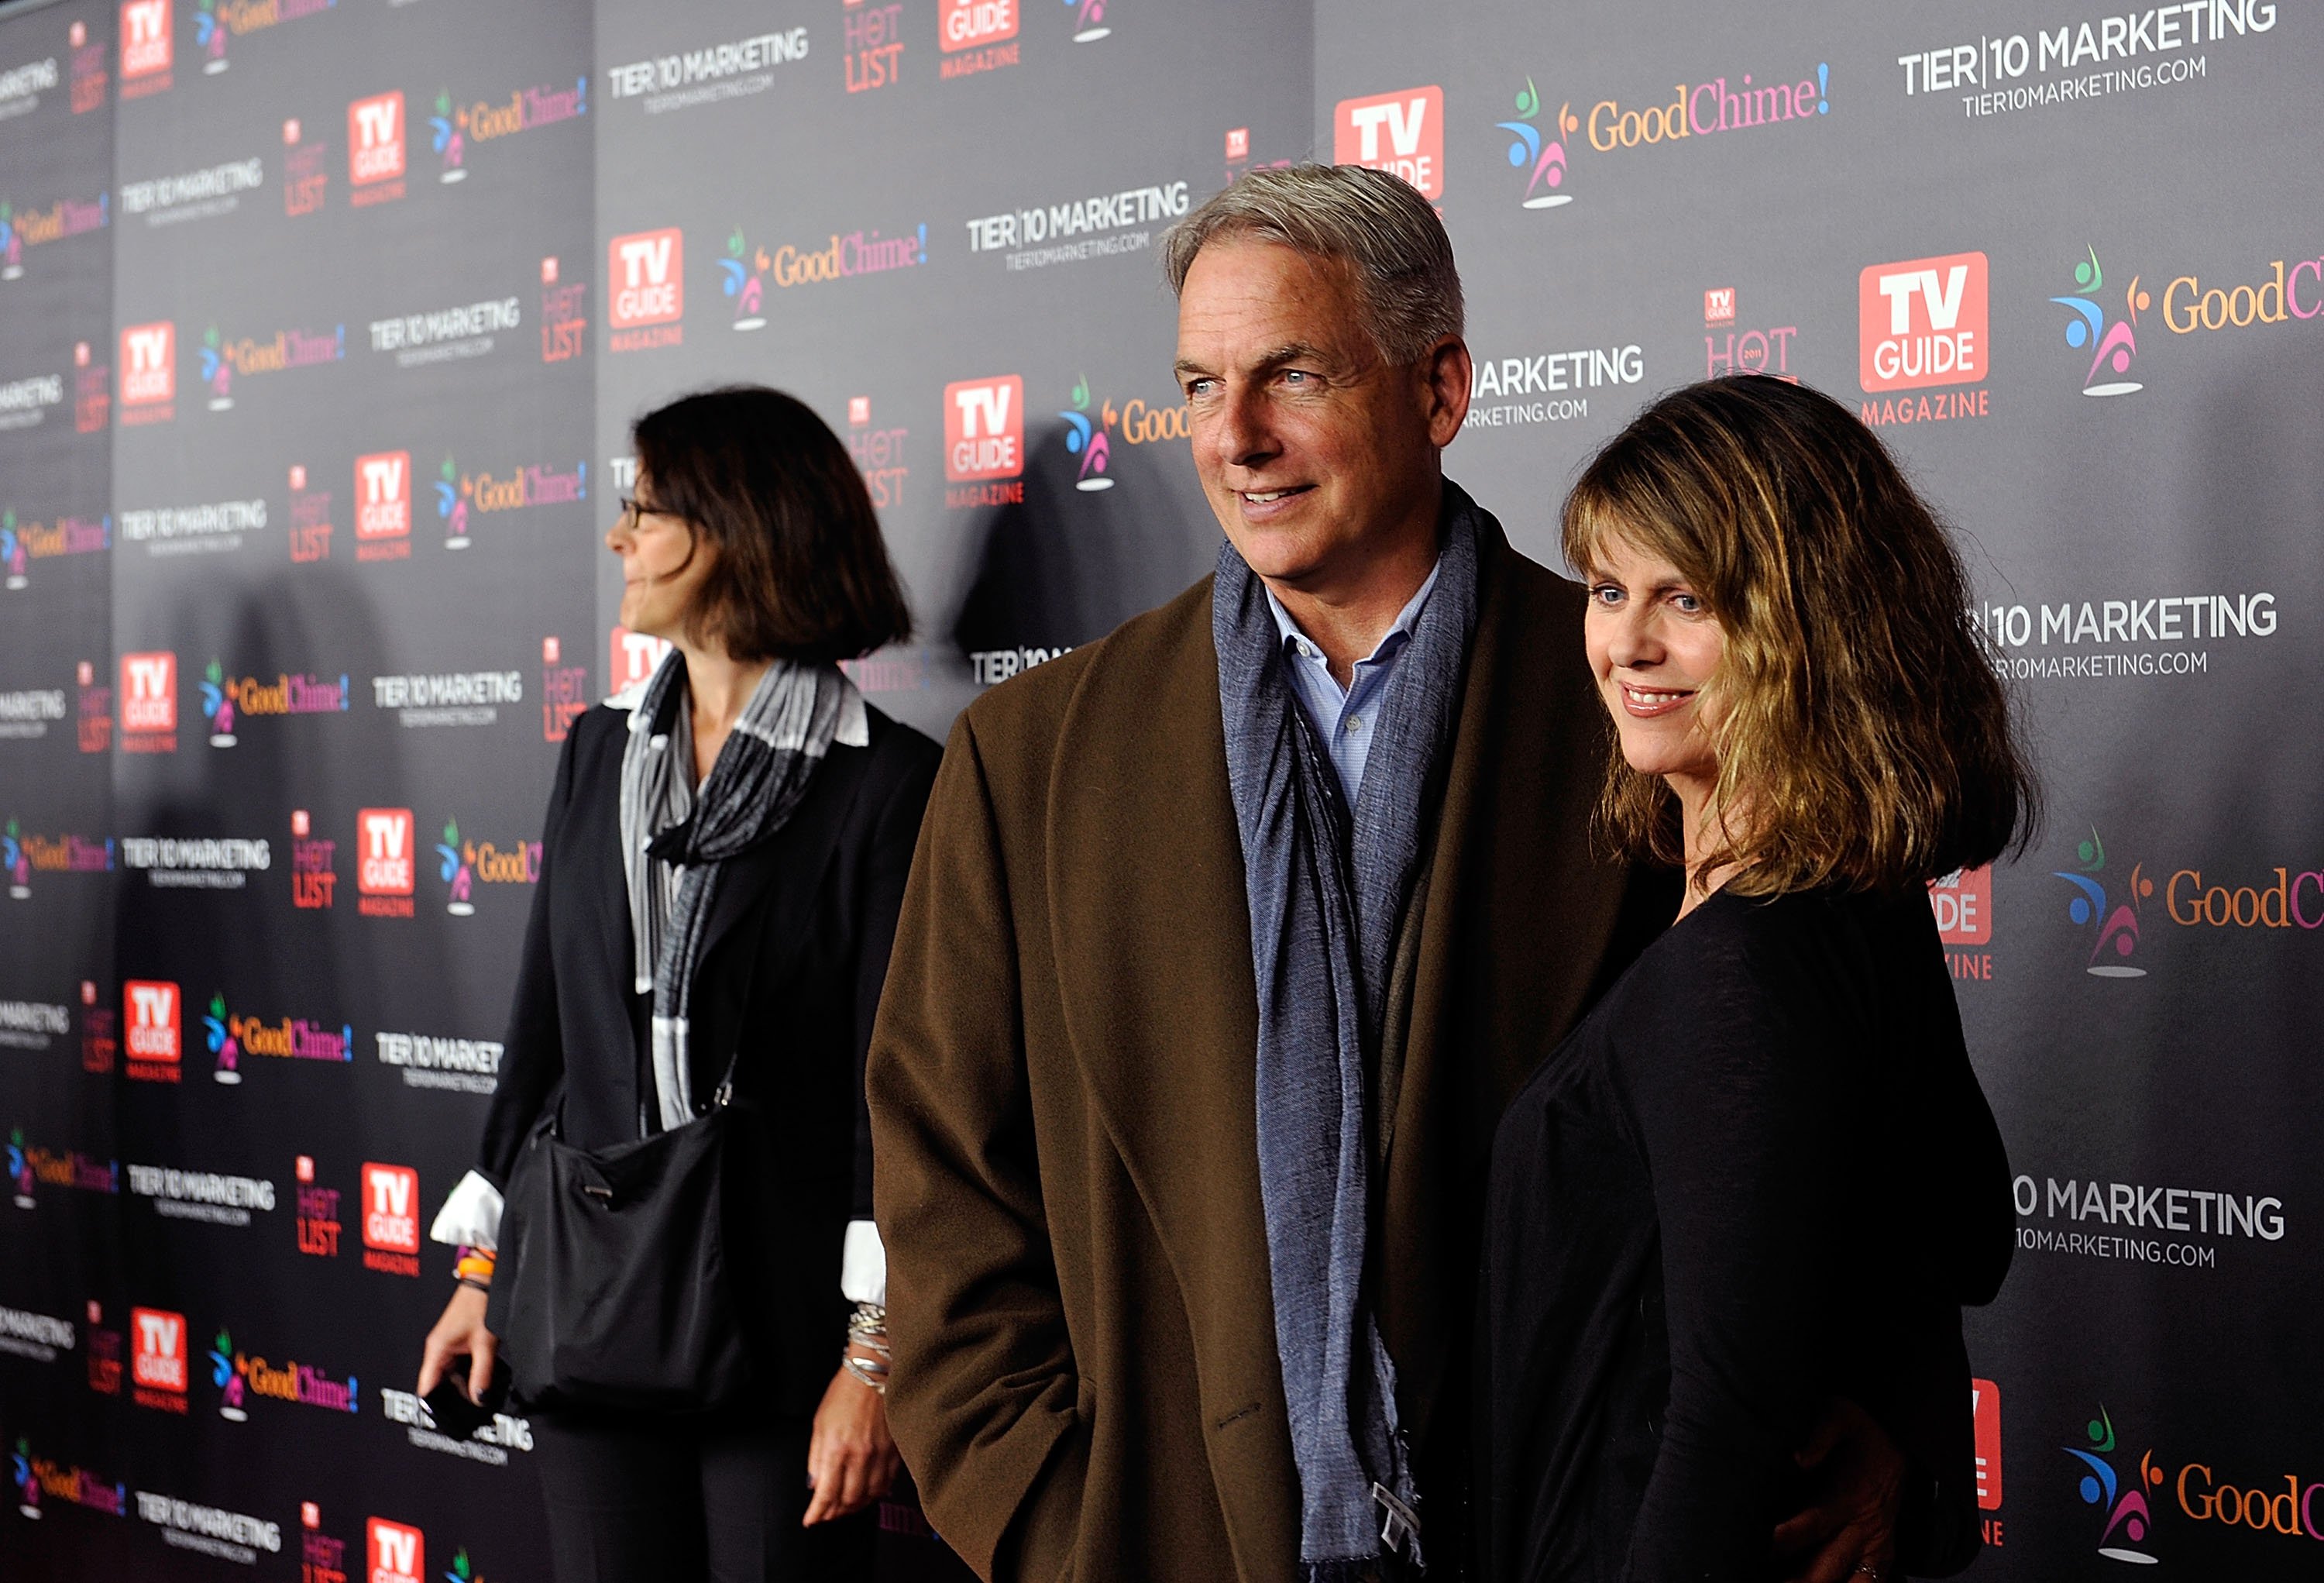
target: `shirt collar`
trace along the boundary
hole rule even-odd
[[[1359,663],[1377,662],[1410,638],[1421,613],[1438,579],[1442,564],[1441,554],[1423,584],[1399,613],[1397,617],[1370,655]],[[1275,594],[1262,582],[1262,588],[1282,641],[1288,645],[1295,639],[1313,643]]]

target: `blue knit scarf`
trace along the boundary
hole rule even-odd
[[[1376,1481],[1416,1511],[1419,1503],[1395,1400],[1395,1372],[1363,1290],[1371,1186],[1366,1082],[1380,1045],[1392,949],[1423,847],[1424,802],[1449,751],[1477,608],[1475,505],[1448,482],[1439,579],[1389,679],[1354,809],[1347,809],[1324,749],[1296,705],[1263,586],[1230,542],[1222,549],[1213,585],[1213,625],[1230,784],[1243,853],[1258,992],[1257,1114],[1260,1182],[1269,1254],[1275,1328],[1302,1502],[1301,1562],[1309,1583],[1353,1578],[1381,1551],[1381,1514],[1370,1493]],[[1416,1534],[1406,1559],[1420,1561]]]

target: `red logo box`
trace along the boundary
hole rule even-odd
[[[1443,95],[1440,86],[1426,86],[1379,96],[1340,100],[1334,110],[1334,162],[1383,170],[1401,177],[1432,200],[1442,197],[1443,190]]]
[[[423,1583],[425,1569],[424,1536],[420,1529],[372,1516],[366,1523],[367,1583]]]
[[[366,1162],[362,1167],[364,1219],[363,1237],[365,1247],[416,1256],[420,1248],[418,1179],[415,1169]]]
[[[683,315],[683,232],[678,227],[614,236],[609,244],[608,280],[610,283],[609,326],[615,330],[678,321]]]
[[[1980,382],[1988,376],[1987,308],[1989,267],[1983,253],[1966,253],[1869,266],[1859,276],[1860,384],[1865,393]]]
[[[409,809],[362,809],[357,814],[358,886],[361,894],[379,896],[410,896],[414,890],[414,820]]]
[[[130,1317],[133,1343],[132,1377],[134,1385],[182,1396],[188,1389],[188,1343],[186,1321],[182,1313],[134,1307]]]
[[[949,384],[944,393],[946,478],[956,482],[1017,477],[1023,467],[1023,392],[1021,377],[1014,375]]]
[[[616,625],[612,631],[609,675],[612,693],[618,693],[650,679],[671,647],[669,642]]]
[[[176,1064],[182,1060],[181,990],[176,982],[128,980],[124,982],[124,1012],[129,1059],[134,1061]]]
[[[177,723],[177,689],[176,657],[173,652],[124,653],[120,661],[121,727],[124,733],[159,734],[174,732]]]
[[[943,0],[940,20],[941,51],[949,52],[997,42],[1017,36],[1019,23],[1018,0]]]
[[[401,90],[392,91],[350,101],[347,113],[350,183],[356,186],[400,179],[405,172],[406,124],[404,97]]]
[[[1734,287],[1707,289],[1704,293],[1704,320],[1706,327],[1733,324],[1736,317],[1736,292]]]
[[[169,72],[173,63],[173,53],[171,0],[128,0],[120,7],[121,76],[125,80]]]
[[[357,539],[373,541],[409,536],[411,525],[411,467],[407,450],[357,456],[354,465]]]
[[[1972,1391],[1977,1506],[1983,1511],[1999,1510],[2003,1503],[2001,1398],[1997,1384],[1987,1379],[1972,1379]]]
[[[1974,869],[1959,871],[1930,884],[1930,895],[1941,940],[1947,944],[1987,944],[1991,938],[1991,870],[1989,865]]]
[[[120,366],[123,370],[121,401],[124,406],[166,403],[174,400],[174,321],[165,320],[124,327],[120,335]]]

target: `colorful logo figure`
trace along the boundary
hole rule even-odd
[[[15,899],[23,899],[29,895],[30,859],[20,840],[20,828],[17,820],[12,817],[0,830],[0,868],[5,868],[8,878],[11,896]]]
[[[41,1490],[32,1466],[29,1440],[20,1436],[12,1457],[12,1473],[19,1493],[19,1512],[29,1520],[38,1520],[42,1515],[40,1509]]]
[[[229,30],[225,18],[217,14],[216,0],[198,0],[195,20],[196,44],[206,57],[203,69],[206,74],[215,74],[226,69],[226,47]]]
[[[204,1019],[207,1046],[217,1060],[213,1077],[220,1085],[238,1085],[242,1080],[238,1067],[240,1046],[229,1022],[226,1004],[222,994],[214,994]]]
[[[465,154],[467,113],[464,108],[456,114],[447,90],[440,90],[434,102],[434,113],[430,117],[433,150],[441,159],[439,181],[445,183],[456,182],[466,179]]]
[[[719,261],[724,294],[735,301],[735,316],[732,328],[738,332],[763,329],[763,278],[771,267],[771,261],[763,248],[751,248],[738,225],[726,239],[726,256]]]
[[[2092,248],[2086,261],[2074,265],[2075,295],[2049,299],[2075,314],[2065,327],[2065,340],[2070,348],[2092,347],[2093,358],[2085,377],[2084,395],[2098,397],[2128,394],[2143,389],[2143,383],[2118,378],[2108,380],[2102,377],[2107,371],[2117,376],[2126,375],[2137,350],[2135,330],[2140,313],[2151,305],[2151,296],[2141,290],[2138,276],[2134,276],[2124,295],[2125,316],[2109,327],[2097,297],[2104,286],[2103,272]]]
[[[210,387],[212,393],[208,405],[211,411],[225,411],[233,405],[231,392],[233,367],[226,354],[219,333],[213,324],[207,329],[199,353],[201,380]]]
[[[1106,11],[1105,0],[1062,0],[1065,5],[1076,10],[1074,23],[1075,30],[1072,41],[1077,44],[1099,41],[1110,35],[1111,28],[1104,24]]]
[[[1497,123],[1499,128],[1512,133],[1516,139],[1507,150],[1511,167],[1529,171],[1521,207],[1540,210],[1572,203],[1572,195],[1559,190],[1567,173],[1567,157],[1563,140],[1580,128],[1581,123],[1570,111],[1570,103],[1562,106],[1552,125],[1547,141],[1532,121],[1540,114],[1541,99],[1530,77],[1514,100],[1519,120]]]
[[[23,273],[23,239],[21,232],[13,225],[13,204],[0,200],[0,278],[17,279]]]
[[[475,1570],[464,1546],[456,1549],[452,1566],[444,1575],[447,1583],[484,1583],[484,1579]]]
[[[1082,457],[1075,486],[1080,491],[1092,492],[1111,489],[1114,481],[1105,474],[1110,461],[1111,446],[1107,431],[1112,419],[1110,405],[1101,412],[1099,423],[1093,423],[1086,412],[1091,400],[1085,375],[1075,384],[1071,395],[1073,409],[1058,414],[1067,426],[1066,442],[1069,452]]]
[[[20,589],[27,586],[27,546],[15,530],[16,514],[12,508],[0,512],[0,569],[5,569],[6,587],[11,589]]]
[[[2158,1559],[2141,1547],[2147,1542],[2154,1523],[2146,1487],[2162,1486],[2166,1475],[2153,1464],[2151,1450],[2141,1455],[2135,1477],[2126,1489],[2108,1458],[2116,1451],[2116,1435],[2102,1404],[2098,1417],[2087,1423],[2088,1449],[2061,1448],[2084,1468],[2077,1489],[2082,1502],[2106,1514],[2097,1551],[2103,1557],[2127,1562],[2153,1565]]]
[[[15,1189],[15,1202],[20,1208],[32,1207],[35,1179],[24,1144],[23,1134],[20,1128],[12,1128],[6,1150],[6,1168],[8,1176]]]
[[[247,1414],[244,1405],[247,1364],[233,1348],[228,1331],[222,1326],[208,1354],[212,1368],[212,1385],[222,1390],[220,1415],[233,1421],[246,1421]]]
[[[234,701],[225,686],[225,675],[220,662],[215,659],[207,665],[201,689],[203,713],[211,724],[210,745],[220,747],[235,745],[235,712]]]
[[[2139,915],[2144,900],[2152,896],[2154,883],[2143,875],[2143,866],[2134,866],[2126,885],[2126,899],[2111,906],[2101,877],[2107,863],[2102,840],[2094,828],[2089,838],[2077,845],[2077,872],[2054,871],[2052,875],[2071,884],[2077,893],[2069,903],[2068,916],[2076,924],[2095,928],[2095,939],[2087,971],[2102,978],[2145,977],[2146,969],[2127,964],[2140,939]],[[2109,947],[2117,960],[2106,960]]]
[[[473,870],[461,842],[456,820],[447,820],[441,841],[435,847],[439,856],[439,879],[451,886],[447,911],[456,916],[471,916],[475,911],[472,900]]]
[[[445,526],[447,549],[466,548],[470,542],[467,532],[468,506],[474,490],[471,482],[458,473],[454,458],[447,456],[440,466],[434,486],[438,517]]]

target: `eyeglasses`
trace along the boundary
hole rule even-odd
[[[678,521],[685,520],[677,514],[641,501],[633,495],[626,495],[618,497],[621,522],[634,525],[648,516],[660,516]]]

